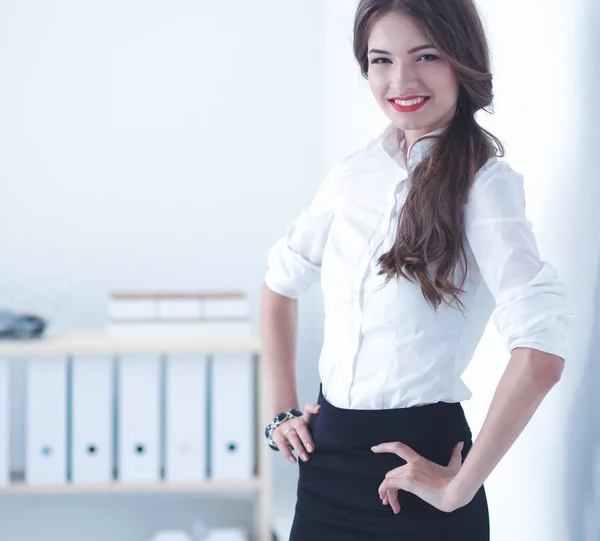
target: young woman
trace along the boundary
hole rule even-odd
[[[442,541],[484,541],[489,539],[489,520],[484,481],[523,430],[547,393],[560,379],[566,354],[565,332],[570,323],[565,288],[551,264],[541,260],[525,209],[523,178],[504,161],[502,143],[476,123],[475,113],[490,106],[493,99],[488,48],[481,22],[472,0],[362,0],[357,9],[354,30],[354,54],[375,98],[391,122],[382,135],[335,164],[308,205],[269,251],[269,266],[261,293],[261,335],[266,385],[274,421],[265,428],[269,445],[300,466],[292,541]],[[512,355],[475,444],[460,402],[472,395],[461,379],[494,307],[494,320]],[[325,307],[324,342],[319,361],[321,383],[317,404],[307,404],[303,412],[298,409],[295,370],[298,296],[320,279]]]

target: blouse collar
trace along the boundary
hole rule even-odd
[[[390,123],[375,141],[375,145],[385,151],[388,156],[396,161],[402,168],[411,172],[415,166],[428,156],[434,141],[430,136],[438,135],[444,132],[447,126],[441,127],[418,138],[408,149],[408,168],[404,160],[404,156],[402,150],[406,147],[405,131]]]

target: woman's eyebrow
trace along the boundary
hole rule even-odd
[[[418,46],[411,49],[407,51],[407,54],[411,54],[413,53],[424,49],[435,48],[435,46],[431,44],[426,44],[424,45]],[[378,54],[392,55],[393,54],[389,52],[384,50],[374,48],[374,49],[369,50],[368,53],[369,54],[373,53]]]

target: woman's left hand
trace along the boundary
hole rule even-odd
[[[467,503],[458,502],[456,496],[449,486],[452,481],[462,466],[462,454],[463,442],[459,442],[454,449],[448,466],[442,466],[424,458],[407,445],[400,442],[387,442],[375,446],[370,449],[376,453],[393,453],[405,460],[406,464],[388,472],[384,480],[379,487],[378,492],[384,504],[390,504],[395,514],[399,513],[400,509],[398,498],[398,490],[401,489],[412,493],[442,511],[449,513]]]

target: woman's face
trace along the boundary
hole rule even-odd
[[[392,12],[381,16],[374,24],[368,40],[368,77],[370,88],[380,107],[396,127],[405,131],[408,145],[412,144],[417,138],[449,123],[455,114],[458,94],[458,84],[455,74],[448,62],[429,41],[421,29],[413,19],[400,13]],[[394,98],[403,100],[399,103],[394,103]]]

